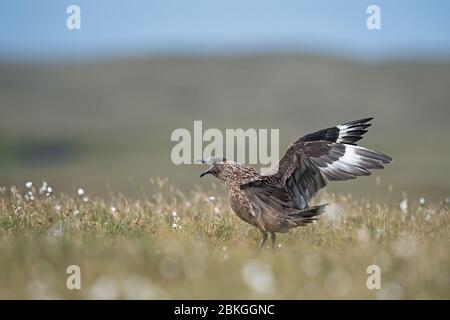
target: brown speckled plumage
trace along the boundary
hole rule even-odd
[[[352,179],[358,176],[370,175],[370,169],[382,169],[383,165],[391,162],[391,158],[381,153],[357,146],[356,142],[361,139],[366,130],[370,126],[369,121],[373,118],[368,118],[354,121],[312,133],[298,139],[291,144],[279,163],[277,172],[263,176],[249,166],[219,158],[212,159],[207,162],[212,166],[200,176],[211,173],[223,183],[228,193],[231,207],[238,217],[262,231],[263,237],[260,248],[264,245],[270,232],[273,247],[275,243],[275,232],[283,233],[298,226],[303,226],[315,220],[325,210],[325,205],[310,207],[308,204],[311,198],[330,181],[336,181]]]

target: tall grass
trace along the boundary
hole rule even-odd
[[[256,249],[261,236],[258,231],[237,218],[230,210],[226,199],[214,188],[206,192],[200,189],[184,194],[172,186],[164,179],[152,179],[152,192],[146,193],[136,187],[136,193],[131,197],[111,192],[107,199],[74,190],[73,195],[59,194],[41,186],[30,186],[19,189],[14,187],[0,189],[0,298],[147,298],[154,299],[177,298],[285,298],[293,299],[332,298],[409,298],[450,298],[450,263],[448,246],[450,237],[448,200],[434,203],[427,203],[426,199],[405,199],[400,203],[393,202],[388,191],[385,203],[356,198],[350,195],[322,194],[317,202],[330,204],[322,217],[315,223],[278,236],[278,244],[274,251],[268,246],[259,256]],[[66,270],[69,265],[77,265],[81,267],[82,290],[66,289]],[[366,285],[368,265],[378,265],[381,270],[381,289],[369,290]]]

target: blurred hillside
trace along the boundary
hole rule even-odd
[[[399,194],[403,190],[410,194],[431,197],[444,197],[450,195],[450,130],[448,123],[450,112],[450,63],[410,63],[360,64],[349,61],[307,56],[262,55],[237,57],[143,58],[112,60],[105,62],[66,65],[0,64],[0,185],[22,185],[29,180],[38,182],[44,179],[54,185],[57,191],[71,192],[78,185],[92,192],[107,193],[106,182],[116,191],[133,192],[133,182],[145,186],[151,176],[168,176],[173,183],[187,190],[195,184],[209,185],[212,179],[198,179],[199,166],[174,166],[170,160],[171,132],[177,128],[186,128],[192,132],[194,120],[203,120],[203,128],[279,128],[281,154],[294,138],[314,130],[363,117],[374,116],[374,125],[361,144],[391,155],[395,162],[386,170],[378,172],[384,191],[390,183]],[[376,193],[375,179],[365,178],[349,183],[333,184],[332,190],[370,193]]]

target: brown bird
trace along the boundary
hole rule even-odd
[[[270,232],[273,247],[275,246],[276,232],[284,233],[293,228],[303,226],[316,220],[318,215],[323,213],[326,205],[311,206],[307,205],[320,189],[324,188],[329,181],[340,181],[370,175],[370,169],[382,169],[384,164],[390,163],[392,158],[379,152],[367,149],[356,145],[371,124],[369,122],[373,118],[365,118],[318,131],[304,136],[294,141],[289,147],[279,162],[278,171],[272,174],[262,175],[251,167],[221,158],[213,158],[202,162],[211,165],[200,177],[210,173],[223,183],[228,193],[232,210],[244,221],[258,228],[263,234],[259,249],[263,247]]]

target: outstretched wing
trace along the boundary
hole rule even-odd
[[[372,124],[368,123],[374,118],[370,117],[345,123],[337,126],[324,129],[318,131],[304,136],[300,138],[294,142],[321,141],[327,141],[332,142],[349,144],[356,145],[356,142],[360,140],[367,131],[366,129]]]
[[[384,164],[390,163],[392,159],[384,154],[354,145],[366,131],[369,118],[347,123],[337,127],[319,131],[296,140],[288,149],[280,161],[277,172],[266,177],[266,181],[284,188],[290,194],[295,205],[301,209],[306,208],[311,198],[330,181],[341,181],[371,174],[369,170],[374,169],[382,169]]]

